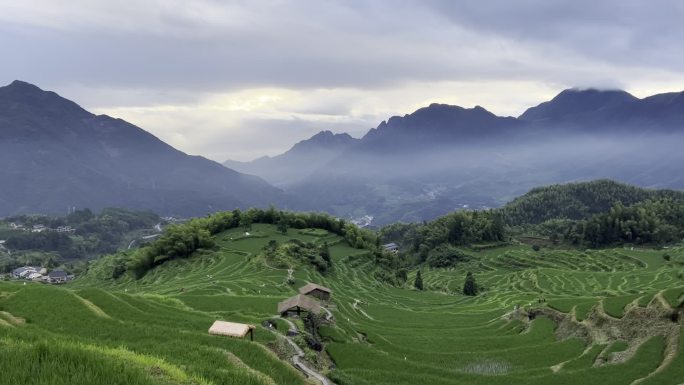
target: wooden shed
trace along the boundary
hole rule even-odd
[[[282,316],[286,316],[290,313],[296,313],[299,317],[302,311],[309,312],[316,314],[320,313],[321,309],[320,303],[313,298],[300,294],[287,299],[283,301],[278,304],[278,313],[282,315]]]
[[[232,337],[239,338],[244,338],[248,334],[250,335],[250,339],[253,340],[253,331],[255,328],[255,326],[246,324],[236,323],[224,321],[215,321],[210,328],[208,332],[213,335],[219,335]]]
[[[299,289],[299,293],[305,295],[315,297],[321,300],[325,301],[329,301],[332,293],[331,289],[319,285],[314,283],[309,283]]]

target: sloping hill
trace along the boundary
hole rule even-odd
[[[34,334],[43,329],[109,346],[124,343],[133,353],[162,357],[191,375],[201,375],[211,384],[218,384],[233,373],[232,360],[222,361],[221,354],[232,353],[252,369],[272,378],[277,383],[297,383],[282,366],[245,341],[220,339],[203,335],[208,323],[215,318],[257,323],[271,318],[278,302],[297,293],[297,288],[313,281],[332,289],[333,323],[322,323],[318,330],[326,351],[336,366],[327,373],[336,383],[385,384],[584,384],[588,378],[612,385],[622,385],[652,375],[656,384],[677,385],[683,349],[678,344],[681,326],[666,317],[673,311],[652,298],[668,297],[679,307],[683,286],[673,267],[684,257],[684,249],[672,250],[673,262],[662,259],[660,251],[613,249],[597,251],[557,250],[534,251],[524,246],[509,246],[472,252],[473,259],[455,268],[422,268],[425,291],[409,289],[418,269],[408,271],[408,286],[393,287],[380,283],[370,273],[374,262],[366,250],[351,248],[341,237],[321,229],[290,229],[284,235],[275,225],[255,223],[247,236],[243,228],[235,228],[215,234],[216,247],[160,265],[142,278],[99,279],[96,274],[66,286],[112,318],[103,317],[60,288],[42,288],[34,294],[24,292],[34,287],[0,284],[0,290],[11,294],[0,298],[0,306],[14,315],[32,320]],[[288,284],[288,268],[270,265],[261,255],[274,242],[281,244],[293,241],[329,245],[333,269],[322,275],[306,264],[296,265],[293,273],[295,285]],[[475,297],[461,296],[466,271],[472,271],[483,293]],[[11,338],[23,343],[42,338],[0,326],[0,334],[12,330]],[[278,350],[270,332],[259,326],[256,340]],[[300,341],[310,361],[330,364]],[[68,302],[75,314],[55,312],[55,308]],[[33,306],[39,296],[50,299],[48,306]],[[290,326],[275,319],[280,335]],[[622,354],[613,354],[621,344]]]
[[[655,199],[668,197],[684,202],[684,192],[671,190],[659,190],[645,189],[608,180],[597,180],[588,182],[561,184],[535,188],[505,205],[502,209],[508,223],[516,225],[525,224],[537,224],[550,219],[570,219],[575,220],[584,219],[596,214],[605,213],[618,202],[628,206],[650,199]]]
[[[64,213],[69,206],[96,208],[118,207],[151,209],[161,214],[182,215],[200,215],[217,210],[285,202],[284,194],[258,177],[238,173],[199,156],[190,156],[173,148],[147,132],[125,121],[102,115],[96,116],[54,93],[45,91],[25,82],[16,81],[0,89],[0,182],[0,216],[22,213]]]

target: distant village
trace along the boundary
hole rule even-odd
[[[22,224],[18,224],[13,222],[9,223],[9,227],[14,230],[19,230],[31,232],[36,233],[40,233],[50,231],[61,233],[72,233],[76,230],[70,226],[59,226],[55,228],[50,228],[44,225],[40,224],[33,225],[32,227],[28,227]]]
[[[22,280],[55,284],[61,284],[74,279],[75,275],[70,275],[61,270],[53,270],[49,272],[46,268],[29,266],[24,266],[13,270],[11,274],[11,278]]]

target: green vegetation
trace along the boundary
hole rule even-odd
[[[421,274],[420,270],[418,271],[417,271],[414,283],[414,287],[418,290],[422,290],[424,289],[424,285]]]
[[[518,305],[523,309],[544,309],[547,305],[564,313],[578,316],[584,306],[584,319],[602,299],[605,309],[619,308],[625,318],[624,305],[649,294],[684,287],[673,268],[662,259],[662,251],[613,249],[597,251],[549,250],[534,251],[527,245],[468,250],[469,259],[443,269],[422,265],[423,291],[409,290],[418,277],[419,269],[408,269],[409,281],[404,287],[394,287],[376,279],[374,251],[352,247],[344,238],[329,231],[279,231],[278,225],[253,222],[248,237],[242,227],[223,230],[210,237],[213,246],[183,258],[168,259],[138,279],[128,274],[111,279],[112,256],[94,263],[87,275],[62,288],[0,283],[0,352],[6,357],[19,351],[29,354],[50,346],[48,365],[71,368],[79,362],[83,377],[65,377],[73,384],[95,384],[111,370],[124,366],[126,378],[133,384],[248,383],[304,384],[304,380],[288,363],[265,351],[263,345],[281,353],[282,349],[275,336],[260,326],[256,329],[256,342],[209,336],[206,331],[215,318],[257,324],[272,318],[278,301],[295,294],[298,287],[311,280],[333,289],[335,324],[321,324],[314,335],[336,368],[321,367],[338,384],[472,384],[548,383],[580,384],[597,378],[607,384],[623,384],[647,376],[662,362],[665,340],[657,335],[645,341],[625,362],[595,367],[593,363],[607,345],[616,353],[619,344],[593,344],[576,336],[559,337],[556,323],[544,316],[531,320],[503,317]],[[307,258],[294,260],[293,286],[286,282],[288,266],[275,266],[265,254],[274,245],[304,245],[304,255],[327,245],[332,267],[323,274]],[[472,297],[460,294],[470,270],[483,291]],[[309,360],[326,362],[301,339]],[[672,247],[668,252],[676,259],[684,254],[684,250]],[[676,370],[671,373],[662,384],[675,384]],[[42,382],[18,376],[27,384]],[[276,321],[282,334],[287,326]],[[78,358],[87,353],[89,360]]]
[[[608,180],[598,180],[587,182],[554,185],[535,188],[505,206],[502,210],[507,223],[511,225],[520,225],[539,224],[551,220],[580,220],[599,214],[607,212],[619,201],[625,206],[629,206],[649,200],[668,198],[680,201],[684,200],[684,193],[671,190],[649,190]]]
[[[472,272],[468,272],[466,276],[465,282],[463,288],[463,294],[467,296],[473,296],[477,295],[478,291],[478,288],[473,275]]]
[[[146,211],[133,211],[121,209],[107,208],[96,214],[87,209],[75,211],[65,217],[29,216],[24,215],[3,219],[0,223],[0,239],[6,240],[4,247],[12,253],[0,259],[0,273],[7,272],[24,265],[35,265],[52,268],[65,263],[70,265],[69,270],[85,269],[84,261],[125,248],[135,240],[139,241],[140,237],[158,233],[153,227],[162,221],[156,214]],[[57,232],[57,228],[70,226],[72,231]],[[33,232],[33,226],[41,226],[45,228],[38,232]],[[13,229],[8,225],[12,223],[21,228]]]
[[[514,215],[503,210],[454,213],[429,223],[392,225],[375,234],[329,216],[256,209],[220,213],[168,227],[163,235],[143,248],[104,257],[91,264],[87,274],[61,288],[0,281],[0,372],[0,383],[48,384],[52,372],[59,374],[67,385],[104,384],[118,370],[122,384],[305,384],[307,380],[287,362],[292,350],[282,339],[290,325],[275,317],[277,304],[309,281],[331,288],[333,323],[316,316],[293,320],[303,335],[294,339],[304,351],[304,360],[338,384],[382,385],[445,384],[628,384],[633,383],[675,385],[681,381],[684,356],[681,317],[684,288],[684,250],[676,233],[666,252],[656,246],[666,238],[645,237],[646,231],[655,234],[666,225],[679,228],[676,193],[651,194],[618,204],[612,199],[624,190],[598,184],[594,193],[608,191],[594,200],[579,193],[584,209],[575,218],[564,212],[536,223],[511,226]],[[606,237],[601,249],[587,249],[589,231],[573,244],[565,230],[589,226],[595,220],[603,231],[638,227],[642,246],[617,246],[628,239]],[[207,329],[215,319],[256,324],[255,342],[207,335]],[[381,244],[392,240],[401,246],[398,254],[382,251]],[[554,241],[548,229],[564,229]],[[269,319],[278,330],[267,330],[262,323]],[[24,373],[36,367],[42,368],[31,377]]]
[[[224,231],[240,227],[244,229],[246,237],[259,235],[250,233],[254,224],[276,224],[279,232],[285,236],[284,228],[289,227],[302,230],[315,228],[320,230],[313,234],[308,234],[304,230],[303,235],[320,236],[320,231],[327,231],[341,236],[351,245],[356,248],[374,248],[377,243],[376,237],[372,232],[363,230],[351,224],[325,214],[315,213],[299,213],[280,211],[271,208],[267,210],[257,209],[251,209],[245,212],[238,210],[231,212],[222,212],[203,218],[196,218],[182,225],[172,226],[156,241],[130,255],[125,255],[125,263],[127,267],[137,278],[141,278],[151,269],[168,261],[180,258],[187,258],[200,249],[211,249],[214,245],[211,237]],[[122,262],[117,266],[123,266]],[[113,277],[119,274],[112,274]]]

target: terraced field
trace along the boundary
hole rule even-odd
[[[336,236],[320,231],[290,231],[284,236],[269,225],[255,225],[247,238],[241,229],[225,232],[218,237],[219,250],[184,260],[175,260],[155,269],[139,280],[101,281],[94,273],[63,288],[0,283],[0,383],[52,384],[43,372],[41,381],[21,376],[38,362],[67,379],[62,383],[99,383],[120,368],[124,374],[121,384],[303,384],[307,381],[287,363],[263,348],[277,337],[259,326],[255,334],[257,343],[209,336],[206,331],[215,318],[257,323],[274,315],[278,301],[290,296],[308,280],[333,288],[334,324],[323,328],[327,351],[336,369],[323,371],[338,384],[652,384],[678,384],[684,382],[681,323],[671,318],[684,296],[683,250],[671,248],[672,261],[664,261],[662,251],[621,249],[596,251],[544,250],[536,252],[524,245],[481,251],[473,261],[453,269],[422,269],[426,291],[390,287],[373,280],[371,263],[364,250],[353,249]],[[334,270],[324,277],[309,268],[295,268],[295,285],[286,284],[288,271],[271,267],[256,255],[270,240],[285,241],[294,238],[310,242],[329,242]],[[466,271],[472,271],[484,292],[475,298],[460,295]],[[67,368],[80,365],[84,378],[70,379]],[[33,364],[18,363],[20,355]],[[2,382],[17,378],[19,382]]]

